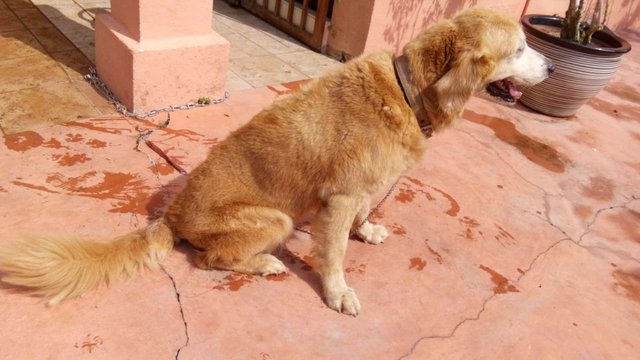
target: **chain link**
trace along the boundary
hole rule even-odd
[[[83,77],[87,81],[102,93],[115,108],[117,112],[129,117],[133,117],[142,120],[156,115],[163,112],[171,112],[179,110],[186,110],[198,107],[202,107],[221,103],[228,99],[230,95],[227,90],[222,97],[214,99],[205,98],[201,98],[196,102],[192,102],[182,105],[170,105],[163,108],[155,109],[146,112],[138,113],[129,111],[108,88],[104,82],[99,77],[95,67],[89,67],[89,73]]]

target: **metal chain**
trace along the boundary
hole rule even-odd
[[[198,107],[202,107],[221,103],[228,99],[230,95],[227,90],[222,97],[214,99],[203,97],[196,102],[192,102],[182,105],[170,105],[166,107],[152,110],[140,113],[132,112],[128,111],[126,108],[108,88],[104,82],[99,77],[95,67],[89,67],[89,73],[84,76],[84,79],[90,83],[103,94],[116,109],[120,113],[126,116],[133,117],[142,120],[156,115],[163,112],[171,112],[179,110],[186,110]]]

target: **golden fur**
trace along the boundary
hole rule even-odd
[[[0,268],[4,282],[30,288],[38,294],[49,297],[52,304],[80,294],[122,275],[130,275],[138,268],[157,265],[181,238],[197,248],[196,265],[203,269],[225,269],[258,274],[276,274],[287,270],[284,264],[270,253],[289,236],[296,221],[309,212],[316,213],[313,225],[314,252],[328,307],[355,316],[361,308],[355,292],[345,284],[342,265],[349,233],[353,227],[362,239],[371,243],[380,243],[388,234],[385,227],[367,222],[370,196],[383,189],[418,162],[425,152],[426,142],[396,80],[390,52],[379,52],[354,59],[337,70],[307,84],[297,92],[280,98],[245,125],[232,133],[189,175],[187,184],[163,217],[144,228],[105,243],[76,239],[32,239],[7,245],[0,249]],[[453,20],[444,22],[424,32],[405,47],[415,85],[421,90],[427,111],[436,131],[446,127],[458,116],[469,97],[491,81],[497,70],[502,71],[523,40],[522,32],[515,21],[489,10],[471,9]],[[546,77],[531,67],[508,75],[522,83],[532,84]]]

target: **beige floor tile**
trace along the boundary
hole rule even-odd
[[[76,89],[70,81],[60,83],[46,84],[33,88],[21,90],[0,95],[0,112],[3,116],[0,120],[0,125],[5,133],[9,134],[30,129],[35,129],[69,121],[99,116],[100,114],[80,91]]]
[[[233,15],[246,12],[245,10],[240,7],[233,7],[231,6],[223,0],[215,0],[213,5],[213,9],[215,13],[218,13],[228,15]]]
[[[31,0],[33,4],[37,6],[41,5],[58,6],[63,6],[71,4],[75,4],[74,0]]]
[[[111,4],[110,5],[110,0],[75,0],[75,2],[82,6],[82,7],[86,9],[95,8],[110,8]]]
[[[28,30],[23,30],[19,31],[13,32],[3,34],[0,38],[0,61],[10,59],[28,56],[32,56],[44,53],[44,49],[34,36]]]
[[[342,65],[341,63],[327,56],[309,51],[297,52],[276,55],[282,60],[304,74],[310,77],[315,78],[322,76],[325,73]]]
[[[226,15],[220,14],[214,14],[214,21],[219,21],[223,23],[236,32],[241,33],[271,28],[273,26],[263,21],[248,12],[244,12],[239,15],[231,17]]]
[[[219,21],[214,17],[212,17],[212,29],[219,34],[224,35],[236,33],[236,32],[227,25],[226,26],[223,22]]]
[[[34,6],[33,5],[30,0],[3,0],[4,2],[9,8],[14,9],[30,8]]]
[[[47,55],[40,53],[35,55],[11,59],[1,60],[0,65],[0,93],[14,92],[18,90],[40,86],[47,84],[64,82],[70,79],[59,65]],[[19,69],[28,69],[28,71],[16,71]]]
[[[257,57],[234,59],[230,64],[230,69],[245,81],[254,87],[265,86],[271,84],[281,83],[305,79],[309,77],[295,69],[281,60],[274,56]]]
[[[311,51],[294,43],[288,41],[284,41],[283,39],[278,37],[262,31],[255,30],[253,31],[249,31],[242,33],[242,36],[255,43],[260,45],[260,46],[271,54],[278,54],[289,53],[302,50]]]
[[[77,4],[72,2],[68,4],[45,4],[37,5],[39,10],[46,16],[51,19],[51,18],[55,18],[64,17],[72,18],[80,16],[84,10]]]
[[[91,62],[95,64],[96,60],[95,59],[95,46],[93,45],[87,45],[89,46],[81,47],[79,49]]]
[[[80,92],[95,109],[100,115],[118,114],[114,106],[96,89],[89,83],[83,79],[81,80],[74,80],[70,83]]]
[[[240,34],[232,33],[234,34],[228,34],[223,36],[230,42],[230,60],[242,58],[252,57],[256,57],[270,55],[267,51],[255,43],[249,40]]]
[[[4,34],[4,33],[17,31],[26,29],[22,23],[11,11],[6,9],[2,11],[0,8],[0,34]]]
[[[71,18],[63,17],[57,17],[50,19],[59,30],[75,45],[80,48],[85,47],[94,43],[94,33],[92,19],[88,16],[88,20],[80,17]]]
[[[34,7],[26,8],[15,9],[14,12],[18,17],[29,29],[33,29],[50,27],[52,25],[49,21],[38,9]]]
[[[231,93],[239,91],[246,90],[252,88],[251,84],[245,81],[232,71],[230,69],[227,73],[227,91],[231,92]]]
[[[85,13],[95,19],[95,16],[98,14],[110,13],[111,12],[111,8],[107,6],[107,7],[100,6],[97,6],[93,7],[84,7]]]
[[[93,66],[92,62],[79,50],[75,48],[72,50],[61,52],[52,53],[51,56],[63,69],[72,80],[82,80],[84,75],[88,73],[89,67]]]
[[[50,27],[34,29],[31,30],[37,39],[40,44],[50,53],[62,51],[66,51],[75,49],[75,46],[59,31],[52,25],[48,26]]]

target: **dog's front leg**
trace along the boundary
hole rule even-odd
[[[388,230],[383,225],[373,224],[367,220],[370,210],[370,199],[366,198],[361,205],[360,209],[355,218],[353,225],[355,232],[361,239],[367,243],[374,244],[382,243],[389,235]]]
[[[360,309],[360,304],[354,291],[347,286],[344,278],[343,263],[350,229],[359,210],[364,198],[359,196],[334,195],[328,198],[316,217],[313,230],[315,243],[314,254],[317,264],[317,269],[321,277],[325,300],[328,306],[336,311],[351,315],[356,316]]]

